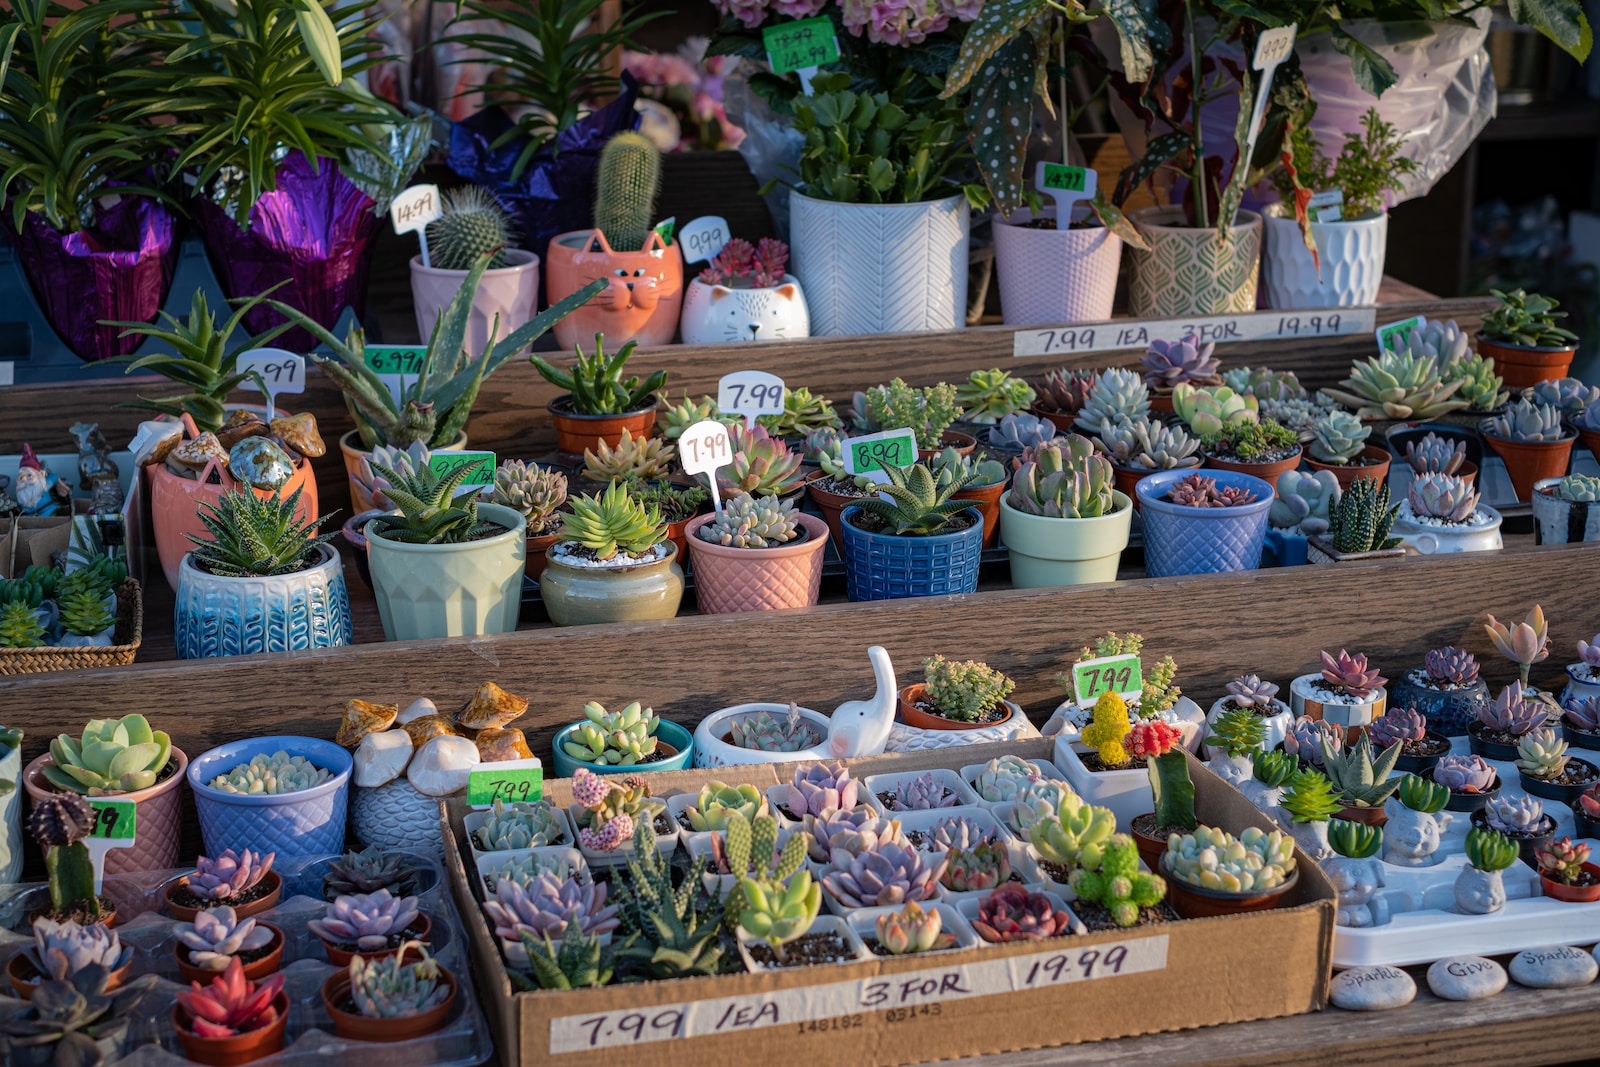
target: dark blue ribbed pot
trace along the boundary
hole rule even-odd
[[[1468,724],[1478,719],[1480,709],[1493,703],[1488,688],[1480,678],[1473,685],[1455,689],[1436,689],[1420,681],[1425,675],[1425,668],[1415,668],[1405,672],[1402,678],[1390,684],[1389,707],[1414,709],[1424,714],[1429,728],[1447,736],[1466,736]]]
[[[983,540],[982,514],[975,507],[960,513],[973,521],[965,530],[928,537],[902,536],[869,533],[855,526],[850,518],[864,509],[854,505],[842,511],[841,524],[849,601],[862,601],[976,592]]]
[[[1257,497],[1252,504],[1226,508],[1203,508],[1174,504],[1164,498],[1173,484],[1196,472],[1192,470],[1160,471],[1142,478],[1135,487],[1144,523],[1146,573],[1150,577],[1252,570],[1260,567],[1269,509],[1274,498],[1274,486],[1262,479],[1238,472],[1208,469],[1199,473],[1215,478],[1218,487],[1248,489]]]

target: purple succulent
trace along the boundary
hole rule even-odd
[[[101,923],[82,925],[73,921],[56,922],[43,915],[33,919],[32,930],[34,942],[24,948],[23,952],[38,974],[44,978],[70,982],[73,976],[91,966],[100,966],[108,972],[119,970],[131,960],[133,946],[123,946],[116,931]]]
[[[856,807],[858,801],[859,783],[842,764],[825,761],[797,768],[788,792],[786,803],[791,813],[799,819],[809,815],[819,815],[830,809],[846,810]]]
[[[420,915],[416,897],[395,897],[385,888],[369,894],[352,894],[340,897],[328,905],[322,918],[307,923],[307,928],[323,940],[343,945],[355,945],[361,951],[376,951],[389,947],[389,937],[405,932]]]
[[[234,909],[225,905],[198,911],[193,922],[176,925],[174,932],[180,942],[188,948],[190,963],[203,970],[221,972],[227,968],[229,960],[240,953],[262,948],[270,943],[274,935],[270,929],[251,918],[239,919]]]
[[[1544,817],[1541,803],[1537,798],[1524,794],[1513,796],[1496,796],[1489,799],[1484,808],[1485,819],[1490,827],[1503,833],[1533,833],[1542,827]]]
[[[931,771],[909,781],[901,782],[894,793],[894,806],[896,811],[927,810],[956,806],[961,798],[957,793],[946,788]]]
[[[1287,754],[1320,766],[1324,763],[1322,744],[1324,739],[1336,750],[1343,749],[1343,729],[1324,720],[1314,720],[1307,716],[1300,716],[1294,720],[1286,731],[1282,749]]]
[[[1153,389],[1170,391],[1177,385],[1184,382],[1200,385],[1215,385],[1220,383],[1219,360],[1213,356],[1215,343],[1200,345],[1198,335],[1191,333],[1176,341],[1157,340],[1152,342],[1141,360],[1146,385]]]
[[[929,839],[934,849],[950,851],[969,851],[981,844],[995,840],[996,832],[983,830],[977,823],[965,816],[951,816],[936,823],[929,832]]]
[[[1497,776],[1493,767],[1481,757],[1475,754],[1442,756],[1435,765],[1433,772],[1433,780],[1454,792],[1474,794],[1487,792],[1494,784]]]
[[[1568,725],[1577,730],[1593,733],[1600,733],[1600,695],[1571,701],[1564,709],[1564,717]]]
[[[1336,658],[1325,651],[1321,651],[1322,678],[1333,688],[1354,697],[1364,697],[1385,684],[1388,680],[1380,675],[1378,669],[1369,667],[1367,657],[1361,653],[1351,655],[1342,649]]]
[[[1407,501],[1414,514],[1419,517],[1431,517],[1447,523],[1464,523],[1476,513],[1480,496],[1469,479],[1443,473],[1428,473],[1415,476],[1407,491]]]
[[[1367,734],[1374,745],[1381,749],[1392,745],[1418,742],[1424,739],[1426,732],[1426,718],[1420,711],[1406,708],[1391,708],[1384,715],[1377,718],[1367,726]]]
[[[1265,713],[1272,707],[1279,689],[1277,685],[1263,680],[1256,675],[1252,674],[1239,677],[1226,685],[1226,691],[1238,707],[1259,709]]]
[[[1426,676],[1437,684],[1464,687],[1472,685],[1478,679],[1479,666],[1474,655],[1468,651],[1450,645],[1439,649],[1426,652],[1424,666]]]
[[[1591,641],[1585,641],[1581,639],[1577,642],[1576,649],[1580,662],[1594,668],[1600,669],[1600,633],[1596,633]]]
[[[546,870],[525,886],[510,879],[499,879],[494,900],[485,900],[483,907],[495,927],[496,937],[516,944],[525,930],[537,939],[547,935],[553,942],[561,940],[569,922],[576,922],[585,938],[614,931],[619,924],[616,905],[606,905],[607,889],[605,882],[579,883],[576,879],[559,877]]]
[[[188,877],[186,885],[195,896],[205,900],[224,901],[238,897],[260,882],[271,869],[275,856],[271,851],[264,855],[245,849],[242,854],[229,848],[214,860],[204,856],[196,858],[196,872]]]
[[[929,865],[910,844],[882,843],[877,849],[863,852],[853,857],[847,867],[837,867],[822,877],[823,888],[845,907],[854,908],[897,905],[910,901],[925,901],[933,898],[949,863],[948,856],[942,856]]]
[[[1480,721],[1485,729],[1514,737],[1520,737],[1543,725],[1548,717],[1547,707],[1542,701],[1528,698],[1520,681],[1513,681],[1500,693],[1492,703],[1483,705],[1479,710]]]
[[[854,854],[872,850],[886,842],[906,843],[899,821],[885,818],[871,809],[860,807],[855,809],[833,811],[819,816],[807,815],[804,820],[804,828],[810,836],[808,851],[811,858],[819,864],[844,865]]]

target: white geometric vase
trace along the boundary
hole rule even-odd
[[[1384,213],[1356,220],[1311,223],[1311,231],[1320,254],[1321,278],[1293,217],[1283,218],[1283,205],[1272,205],[1263,210],[1266,244],[1264,278],[1269,304],[1273,309],[1305,309],[1366,305],[1375,304],[1385,265],[1388,216]]]

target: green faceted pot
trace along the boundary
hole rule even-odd
[[[479,518],[506,528],[502,534],[460,544],[406,544],[376,535],[373,521],[365,529],[371,579],[386,639],[394,641],[510,632],[517,628],[526,548],[525,521],[519,513],[505,506],[479,503]]]
[[[1001,535],[1007,547],[1013,588],[1036,588],[1116,581],[1121,553],[1128,543],[1133,510],[1130,499],[1122,492],[1113,491],[1114,510],[1105,515],[1088,518],[1068,518],[1033,515],[1011,507],[1008,494],[1000,498]]]

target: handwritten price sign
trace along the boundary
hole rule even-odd
[[[717,404],[719,411],[745,416],[747,426],[753,426],[757,416],[781,414],[784,409],[785,386],[782,379],[767,372],[755,371],[740,371],[724,375],[719,381]]]
[[[238,373],[250,375],[239,385],[242,390],[262,392],[258,377],[268,397],[270,413],[276,413],[278,393],[303,393],[305,384],[304,357],[278,348],[257,348],[240,354],[235,362]]]
[[[728,428],[721,423],[707,420],[695,424],[683,432],[678,441],[679,456],[685,472],[689,474],[712,473],[718,468],[731,462],[732,450]]]
[[[726,219],[719,216],[702,216],[693,220],[682,228],[679,239],[686,262],[709,261],[718,254],[730,239],[731,230]]]
[[[1036,165],[1035,184],[1039,191],[1052,197],[1056,204],[1057,226],[1064,229],[1071,222],[1073,206],[1076,201],[1093,198],[1097,191],[1097,173],[1091,169],[1041,161]]]
[[[777,74],[784,74],[835,62],[841,56],[831,20],[825,15],[766,27],[763,31],[763,42],[772,71]]]
[[[459,495],[493,485],[496,466],[496,456],[494,452],[476,451],[437,451],[430,454],[429,464],[430,470],[441,479],[448,477],[463,467],[468,467],[471,471],[457,489]]]
[[[538,758],[484,764],[470,772],[467,790],[467,803],[471,808],[490,808],[496,800],[506,803],[529,803],[542,799],[542,765]]]
[[[136,834],[137,806],[134,801],[92,799],[90,802],[95,814],[95,825],[89,836],[95,839],[132,842]]]
[[[420,231],[443,214],[438,186],[429,184],[413,186],[402,192],[391,204],[390,213],[394,231],[398,234]]]
[[[415,379],[426,362],[427,348],[422,346],[367,345],[364,351],[364,360],[369,369],[378,375],[390,392],[397,406],[403,403],[407,379]]]
[[[917,447],[914,433],[909,427],[845,439],[844,444],[844,458],[847,472],[853,475],[865,476],[880,484],[887,483],[888,478],[884,471],[886,467],[906,468],[912,465],[917,459]]]
[[[1140,657],[1130,654],[1086,660],[1073,665],[1072,672],[1076,700],[1080,707],[1091,708],[1105,692],[1115,691],[1130,700],[1142,694],[1142,673]]]
[[[1415,316],[1410,318],[1391,323],[1377,329],[1376,334],[1378,346],[1380,353],[1386,350],[1400,351],[1405,348],[1412,332],[1422,327],[1425,322],[1425,316]]]

